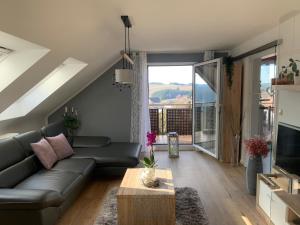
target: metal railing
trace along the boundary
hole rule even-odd
[[[168,104],[164,105],[160,104],[151,104],[149,106],[151,125],[151,130],[155,132],[159,135],[163,135],[169,132],[175,131],[180,135],[192,135],[192,104]]]

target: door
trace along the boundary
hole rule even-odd
[[[193,144],[197,149],[202,151],[218,159],[219,131],[219,104],[220,82],[221,63],[221,59],[216,59],[194,65],[193,84]]]

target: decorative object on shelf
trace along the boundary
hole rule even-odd
[[[130,37],[129,32],[132,25],[128,16],[121,16],[121,18],[123,22],[125,30],[125,39],[124,43],[125,43],[124,49],[120,52],[122,59],[122,61],[123,65],[121,69],[115,69],[115,73],[113,79],[113,85],[119,88],[120,92],[124,88],[129,88],[133,81],[133,75],[134,77],[133,71],[134,59],[133,61],[130,46]]]
[[[153,144],[156,143],[156,133],[154,132],[147,132],[147,146],[150,146],[150,156],[148,157],[143,157],[145,158],[141,161],[144,166],[144,167],[143,171],[141,175],[141,179],[143,183],[146,187],[157,187],[159,183],[159,181],[155,179],[155,169],[157,166],[157,162],[155,159],[153,147]]]
[[[297,66],[297,63],[295,62],[300,62],[299,60],[295,60],[292,58],[289,59],[289,63],[287,66],[285,65],[281,67],[281,70],[279,74],[279,77],[277,78],[272,79],[272,85],[285,85],[292,84],[299,85],[300,83],[300,72]]]
[[[246,171],[246,179],[247,189],[249,193],[250,194],[255,195],[256,193],[257,174],[263,172],[262,161],[262,157],[265,157],[264,158],[268,155],[269,151],[268,145],[266,141],[262,138],[258,137],[253,137],[255,138],[250,138],[249,140],[245,140],[246,149],[249,156],[248,163]]]
[[[179,138],[177,132],[169,132],[168,135],[168,148],[169,158],[175,158],[179,157]]]
[[[299,70],[296,62],[300,62],[299,60],[295,60],[292,58],[290,58],[289,61],[290,62],[289,67],[291,68],[293,76],[294,83],[295,85],[299,85],[300,83],[300,72]]]
[[[63,114],[64,121],[64,125],[67,130],[68,134],[68,138],[72,141],[74,135],[74,131],[78,129],[80,126],[80,122],[78,118],[78,113],[76,109],[75,111],[73,106],[70,111],[66,105],[64,115]]]
[[[227,83],[230,89],[232,86],[233,80],[233,76],[234,62],[233,57],[229,56],[225,57],[224,57],[223,63],[225,64],[225,67],[227,79]]]

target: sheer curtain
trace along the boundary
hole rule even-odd
[[[149,98],[148,91],[148,77],[147,60],[147,56],[146,52],[139,52],[134,54],[134,67],[133,65],[134,75],[131,94],[131,126],[130,141],[136,143],[142,144],[142,150],[146,152],[146,134],[150,129],[150,119],[148,103],[149,103],[148,96]]]

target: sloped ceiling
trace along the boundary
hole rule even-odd
[[[278,24],[279,20],[294,11],[300,9],[300,0],[229,0],[225,1],[217,0],[162,0],[158,1],[132,0],[24,0],[0,0],[0,30],[50,49],[50,52],[1,93],[0,98],[0,111],[7,107],[38,82],[68,57],[73,57],[88,64],[88,66],[69,82],[52,95],[32,112],[40,115],[45,115],[58,106],[118,60],[120,50],[123,46],[123,26],[120,19],[120,15],[129,14],[133,24],[132,35],[132,49],[140,50],[166,52],[182,51],[187,52],[193,52],[210,49],[219,50],[227,50],[253,36]]]

